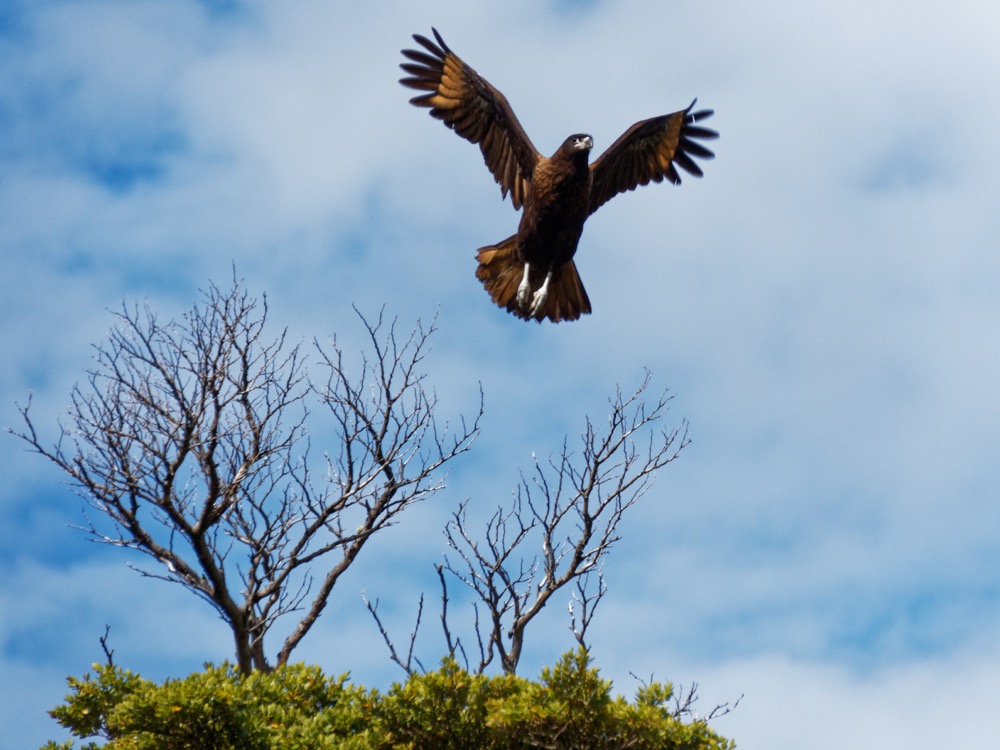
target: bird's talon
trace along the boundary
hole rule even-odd
[[[527,306],[530,289],[527,285],[522,284],[522,285],[518,287],[516,298],[518,306],[523,309]]]
[[[530,289],[529,277],[530,271],[530,264],[526,263],[524,265],[522,279],[518,287],[516,295],[517,304],[520,309],[524,309],[528,304]]]
[[[543,287],[538,290],[533,296],[532,303],[530,310],[530,315],[533,316],[537,315],[539,311],[543,309],[547,300],[547,290]]]

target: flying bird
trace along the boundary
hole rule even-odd
[[[697,124],[714,114],[712,110],[692,111],[695,101],[684,110],[634,123],[593,163],[588,162],[594,139],[582,133],[569,136],[550,158],[542,155],[532,144],[504,95],[458,57],[432,27],[436,43],[419,34],[412,37],[424,50],[401,50],[408,61],[400,66],[409,75],[399,80],[404,86],[424,92],[409,101],[417,106],[430,108],[430,114],[467,140],[479,146],[487,166],[500,186],[502,197],[510,196],[514,208],[522,211],[517,233],[496,244],[478,249],[476,275],[496,304],[523,320],[571,321],[591,312],[591,305],[573,260],[586,219],[615,195],[665,178],[675,185],[681,182],[677,166],[695,177],[704,174],[693,158],[712,159],[715,154],[697,141],[718,138],[718,133]]]

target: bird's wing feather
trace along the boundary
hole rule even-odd
[[[711,159],[715,154],[696,141],[716,139],[719,133],[696,124],[714,114],[712,110],[691,111],[695,101],[687,109],[636,123],[612,144],[591,166],[593,178],[589,210],[591,214],[614,196],[650,182],[660,182],[665,178],[675,185],[681,182],[677,166],[695,176],[702,176],[702,170],[693,158]]]
[[[411,99],[411,104],[430,108],[430,114],[439,119],[465,139],[480,146],[485,161],[505,197],[509,192],[514,208],[520,208],[524,203],[534,167],[540,156],[523,129],[503,94],[478,74],[449,49],[436,29],[432,29],[437,44],[420,34],[413,37],[425,50],[403,50],[402,54],[411,62],[401,64],[401,68],[409,75],[399,81],[405,86],[427,92]]]

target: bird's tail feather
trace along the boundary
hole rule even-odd
[[[571,260],[558,269],[550,282],[548,295],[545,305],[534,315],[530,315],[530,298],[526,307],[522,308],[517,302],[517,290],[523,275],[523,264],[516,251],[516,234],[495,245],[481,248],[477,251],[478,267],[475,274],[497,305],[518,317],[527,320],[534,318],[539,321],[546,318],[554,322],[577,320],[582,314],[589,314],[591,310],[590,302],[576,268],[575,263]],[[532,268],[529,275],[529,282],[532,294],[543,284],[545,273],[542,269]]]

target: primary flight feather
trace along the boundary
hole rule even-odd
[[[517,233],[495,245],[478,249],[476,274],[496,304],[524,320],[575,320],[592,309],[573,260],[585,221],[598,208],[619,193],[665,179],[676,185],[682,182],[677,167],[697,177],[703,172],[693,158],[711,159],[715,154],[697,141],[718,138],[718,133],[697,124],[713,114],[712,110],[693,111],[694,101],[687,109],[635,123],[591,164],[592,137],[583,133],[569,136],[551,157],[543,157],[532,144],[503,94],[453,53],[436,29],[432,30],[437,43],[419,34],[412,37],[424,50],[402,50],[409,62],[400,65],[408,75],[399,82],[423,93],[409,100],[415,105],[430,108],[430,113],[479,148],[504,197],[509,195],[515,208],[523,210]]]

